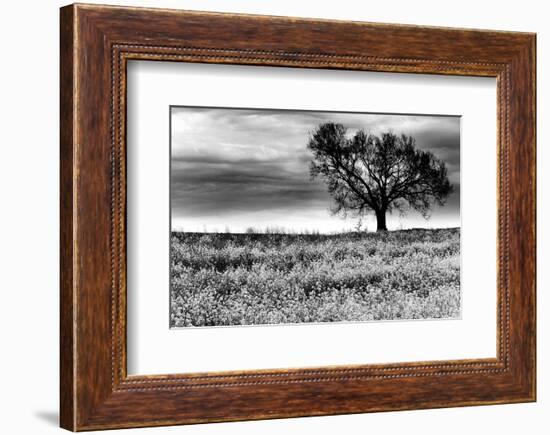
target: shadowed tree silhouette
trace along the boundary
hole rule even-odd
[[[313,152],[313,159],[310,164],[310,172],[312,179],[321,176],[325,181],[335,204],[331,211],[335,214],[353,213],[360,217],[372,210],[375,214],[377,221],[377,231],[386,231],[386,213],[396,209],[403,212],[410,208],[417,210],[427,219],[432,204],[443,205],[452,188],[447,176],[447,169],[445,163],[437,158],[430,152],[417,149],[415,139],[405,135],[398,136],[390,132],[384,133],[379,136],[368,134],[360,129],[351,138],[343,124],[335,123],[321,124],[310,136],[307,148]]]

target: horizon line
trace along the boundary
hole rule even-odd
[[[171,233],[202,234],[224,234],[247,235],[316,235],[314,236],[323,235],[331,236],[329,235],[356,234],[371,234],[386,232],[399,232],[421,230],[425,231],[461,229],[461,226],[451,226],[447,227],[416,227],[396,229],[383,231],[359,230],[350,230],[327,232],[321,232],[317,230],[293,231],[271,231],[269,230],[265,231],[254,229],[251,231],[242,231],[238,232],[228,231],[186,231],[182,229],[171,229]]]

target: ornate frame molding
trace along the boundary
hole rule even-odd
[[[61,293],[61,421],[64,428],[80,430],[234,420],[531,401],[535,393],[535,36],[528,34],[237,15],[81,5],[72,5],[61,9],[61,104],[61,226],[62,270]],[[212,373],[126,376],[126,172],[126,64],[130,60],[193,62],[416,73],[488,76],[497,78],[498,100],[498,316],[498,357],[493,359]],[[229,35],[222,41],[207,29],[212,25]],[[234,406],[227,406],[227,394],[240,398]],[[440,44],[428,48],[426,35]],[[321,31],[325,41],[312,42]],[[314,402],[307,399],[313,393],[320,398]],[[356,43],[347,37],[353,29]],[[439,377],[438,386],[433,386],[432,377]],[[392,39],[390,47],[382,37]]]

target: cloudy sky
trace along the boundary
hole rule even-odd
[[[460,170],[460,118],[456,117],[270,110],[182,107],[171,107],[171,202],[172,230],[204,232],[219,231],[243,232],[248,228],[282,227],[290,231],[317,230],[323,233],[336,232],[353,228],[358,220],[349,218],[345,219],[330,214],[331,199],[322,179],[311,180],[309,176],[311,153],[306,147],[309,135],[319,124],[329,121],[343,123],[352,133],[359,128],[374,134],[390,130],[398,134],[404,133],[415,137],[419,147],[432,152],[447,164],[450,180],[455,189],[445,206],[434,208],[428,221],[412,210],[404,216],[388,214],[388,229],[459,226]],[[363,220],[367,230],[376,230],[376,222],[373,215]]]

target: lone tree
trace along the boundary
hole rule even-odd
[[[445,163],[437,158],[430,152],[417,149],[415,138],[404,135],[398,136],[390,132],[376,136],[359,129],[351,138],[342,124],[334,123],[326,123],[321,125],[311,134],[307,148],[313,152],[313,160],[310,165],[310,172],[312,179],[320,176],[327,182],[329,192],[336,203],[331,212],[338,214],[353,213],[360,217],[371,210],[375,213],[377,221],[377,231],[387,231],[386,222],[386,212],[394,210],[404,211],[408,208],[413,208],[427,218],[431,205],[436,203],[442,206],[453,189],[447,177],[447,169]]]

